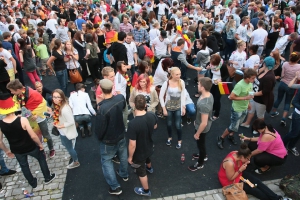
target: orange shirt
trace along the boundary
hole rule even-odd
[[[42,11],[40,11],[39,14],[41,19],[44,20],[45,20],[46,17],[44,12]]]

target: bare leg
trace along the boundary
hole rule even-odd
[[[149,188],[148,184],[148,180],[147,175],[143,177],[139,177],[141,183],[144,190],[148,190]]]
[[[254,116],[254,113],[248,113],[248,115],[246,121],[243,123],[241,124],[246,125],[250,125],[251,121]]]
[[[284,111],[283,114],[282,118],[286,118],[288,114],[288,111]]]
[[[231,136],[235,133],[233,132],[229,132],[228,129],[225,129],[225,130],[222,135],[221,138],[225,138],[226,136],[230,134]]]

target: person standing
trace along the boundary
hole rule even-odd
[[[195,171],[204,167],[203,163],[207,160],[206,148],[205,143],[206,134],[210,129],[212,122],[212,116],[213,104],[214,100],[213,96],[210,92],[212,85],[212,81],[209,77],[204,77],[199,79],[198,86],[198,90],[201,95],[198,100],[197,103],[197,111],[195,123],[195,132],[194,137],[197,143],[198,151],[199,149],[199,154],[196,153],[192,156],[199,159],[198,160],[194,165],[187,167],[191,171]]]
[[[126,143],[125,136],[125,128],[123,120],[123,111],[125,108],[126,104],[124,96],[122,94],[112,95],[113,82],[108,79],[102,79],[100,82],[100,87],[102,91],[104,98],[98,105],[99,107],[96,117],[95,134],[97,134],[98,139],[100,142],[100,149],[102,169],[106,181],[110,187],[108,193],[115,195],[120,195],[122,191],[121,187],[116,178],[116,175],[114,171],[114,167],[112,162],[112,158],[117,154],[120,159],[120,165],[117,174],[122,177],[124,181],[128,181],[128,173],[127,168],[128,168]]]
[[[255,93],[252,91],[253,87],[253,83],[256,77],[257,73],[255,70],[250,68],[244,72],[244,78],[236,84],[234,88],[229,97],[232,101],[231,114],[231,123],[229,127],[225,129],[225,130],[222,135],[217,137],[217,144],[220,149],[223,149],[224,138],[227,136],[230,141],[236,146],[237,142],[234,137],[234,132],[237,132],[240,125],[243,121],[247,114],[247,109],[251,111],[251,104],[249,104],[249,100],[254,98],[252,97],[254,97],[252,93]]]
[[[9,93],[0,94],[0,114],[5,115],[4,119],[0,121],[0,147],[6,154],[10,158],[16,158],[22,170],[23,174],[32,188],[36,188],[38,183],[36,178],[34,178],[30,171],[28,161],[28,154],[38,160],[42,172],[45,179],[44,184],[49,184],[55,179],[56,175],[55,173],[50,173],[46,160],[46,155],[45,157],[43,146],[39,139],[35,133],[32,129],[27,118],[23,117],[18,117],[14,114],[18,109],[18,104],[14,102],[12,98]],[[10,149],[6,147],[3,141],[3,133],[9,142]]]
[[[32,114],[31,119],[36,121],[37,122],[42,133],[43,137],[47,139],[47,143],[49,151],[49,157],[52,158],[55,156],[55,152],[52,138],[49,133],[48,128],[46,117],[44,116],[44,112],[47,112],[47,102],[39,92],[30,88],[31,87],[24,87],[21,82],[17,79],[10,81],[7,85],[7,89],[9,89],[12,94],[15,95],[20,107],[24,107],[29,110],[30,110]]]
[[[268,38],[268,33],[264,28],[265,25],[263,21],[261,19],[257,24],[258,28],[254,31],[253,31],[250,42],[250,46],[254,45],[258,45],[259,46],[257,54],[259,55],[257,56],[261,56],[262,54]]]
[[[153,143],[152,136],[154,131],[157,127],[157,122],[158,120],[156,116],[153,112],[147,112],[145,109],[147,105],[145,95],[140,94],[135,97],[134,102],[135,106],[135,110],[134,112],[135,118],[129,122],[128,127],[129,146],[128,147],[129,154],[128,159],[128,163],[132,165],[136,170],[136,172],[139,177],[142,187],[135,187],[134,190],[136,194],[144,196],[151,196],[151,192],[149,189],[147,174],[146,172],[153,173],[153,169],[151,165],[150,157],[153,153]]]

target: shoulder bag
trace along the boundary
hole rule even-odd
[[[82,82],[82,78],[77,68],[73,69],[71,69],[69,70],[70,82],[73,83],[73,84]],[[74,61],[74,65],[76,68],[76,64],[74,60],[73,59],[72,57],[73,63]]]
[[[233,183],[233,184],[226,186],[225,185],[222,189],[222,191],[227,200],[248,200],[248,197],[246,193],[243,189],[243,183]]]
[[[236,69],[232,66],[231,65],[228,61],[227,65],[228,73],[230,78],[234,77],[236,72]]]

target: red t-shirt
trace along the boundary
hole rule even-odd
[[[292,19],[288,17],[286,17],[284,21],[285,26],[287,24],[288,24],[288,28],[286,30],[285,28],[285,33],[288,34],[290,34],[294,32],[294,23]]]

